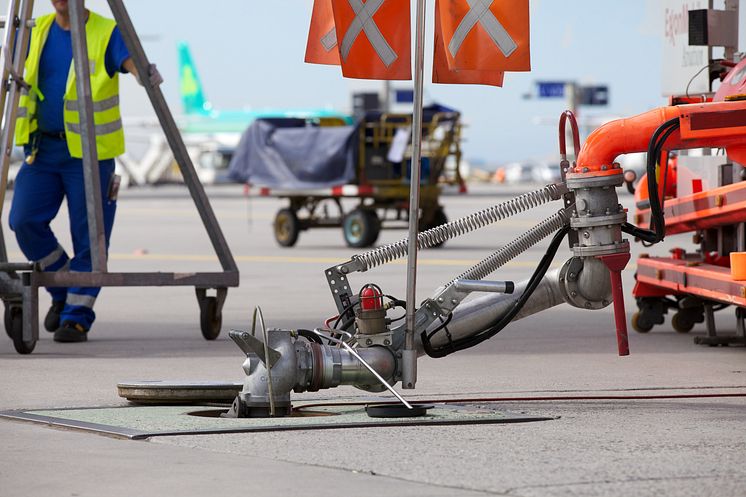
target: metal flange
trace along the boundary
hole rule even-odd
[[[630,250],[630,246],[629,241],[625,239],[620,242],[616,242],[612,244],[589,246],[581,246],[573,247],[573,255],[576,257],[597,257],[603,255],[611,255],[621,253],[628,253]]]
[[[595,271],[602,270],[602,274],[608,277],[608,272],[603,264],[598,267],[587,267],[583,258],[573,257],[567,261],[560,270],[559,278],[561,291],[566,302],[576,307],[591,310],[599,310],[611,304],[610,285],[605,295],[587,295],[596,288],[587,288],[581,283],[596,279],[596,274],[592,275],[586,274],[581,276],[582,271]]]

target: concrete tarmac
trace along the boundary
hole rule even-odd
[[[229,492],[253,495],[360,496],[436,496],[507,495],[515,497],[550,496],[746,496],[746,397],[631,400],[529,400],[538,397],[615,395],[620,396],[746,393],[746,349],[694,346],[691,337],[704,334],[703,324],[687,335],[673,332],[669,321],[645,335],[630,331],[630,357],[618,358],[611,309],[584,311],[563,305],[512,324],[497,337],[471,350],[443,359],[421,359],[417,390],[402,392],[409,397],[521,397],[527,400],[504,402],[504,410],[557,417],[551,421],[523,424],[440,427],[406,427],[164,437],[136,442],[0,419],[0,496],[98,496],[165,495],[196,496]],[[209,188],[211,201],[241,270],[241,288],[230,290],[223,315],[223,334],[212,343],[201,338],[197,302],[192,288],[105,288],[96,305],[98,319],[86,344],[56,344],[45,331],[32,356],[17,356],[9,339],[0,339],[0,410],[127,405],[116,393],[116,383],[125,380],[241,380],[242,354],[226,336],[229,328],[249,328],[253,306],[261,305],[269,327],[312,327],[336,313],[322,270],[357,252],[344,246],[339,229],[303,232],[296,248],[280,249],[273,239],[271,221],[284,201],[243,197],[239,186]],[[126,191],[121,196],[111,248],[110,271],[212,271],[220,268],[186,191],[181,186]],[[447,243],[444,248],[420,252],[418,300],[558,208],[554,204]],[[474,195],[442,197],[451,219],[508,199],[503,187],[476,187]],[[405,261],[352,276],[352,284],[378,283],[387,293],[405,298]],[[545,249],[544,242],[500,270],[494,279],[527,279]],[[365,397],[365,392],[346,387],[297,397],[340,400]],[[642,251],[659,254],[674,246],[691,247],[688,235]],[[634,312],[632,266],[625,272],[628,317]],[[722,331],[734,333],[736,323],[731,309],[717,315]],[[63,245],[70,248],[65,212],[53,225]],[[402,238],[405,231],[384,231],[379,244]],[[12,260],[21,257],[10,232],[5,232]],[[564,246],[554,262],[559,266],[570,254]],[[625,196],[622,202],[632,209],[632,197]],[[42,296],[42,318],[49,301]],[[642,248],[635,244],[632,262]]]

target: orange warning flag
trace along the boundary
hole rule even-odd
[[[455,84],[478,84],[502,87],[504,78],[504,71],[484,71],[457,69],[451,69],[448,64],[448,59],[446,53],[447,48],[442,32],[442,27],[440,21],[440,17],[436,15],[435,22],[435,28],[434,49],[432,83]],[[436,0],[436,12],[438,8],[440,0]]]
[[[440,19],[449,67],[453,69],[491,71],[530,71],[530,37],[529,0],[440,0],[436,15]]]
[[[334,65],[339,65],[340,61],[333,13],[332,8],[332,0],[314,0],[313,9],[309,31],[305,56],[305,62],[310,63]]]
[[[332,0],[337,37],[343,75],[350,78],[393,80],[411,80],[411,47],[410,4],[409,0]]]

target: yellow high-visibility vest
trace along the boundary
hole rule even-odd
[[[113,31],[116,25],[114,21],[89,12],[86,28],[94,117],[95,131],[98,159],[110,159],[122,154],[125,149],[125,143],[119,104],[119,78],[117,72],[111,78],[106,71],[105,62],[106,50]],[[55,20],[55,14],[50,14],[38,18],[32,32],[28,57],[26,62],[24,79],[32,87],[30,92],[22,91],[16,123],[15,139],[17,146],[29,143],[30,135],[38,129],[37,110],[39,100],[45,98],[38,89],[39,65],[42,51],[52,24]],[[71,157],[82,158],[82,144],[74,63],[71,63],[66,84],[66,91],[64,97],[64,119],[67,144]]]

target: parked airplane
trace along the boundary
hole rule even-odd
[[[214,109],[205,96],[201,82],[189,48],[185,41],[178,44],[179,59],[180,91],[185,117],[184,121],[180,125],[183,133],[241,133],[255,120],[259,118],[278,117],[287,117],[325,120],[337,119],[348,123],[352,122],[350,116],[333,110],[321,108],[303,109],[282,109],[274,108],[227,110]]]
[[[283,117],[302,118],[320,122],[352,124],[351,116],[328,108],[292,109],[269,108],[251,109],[215,109],[207,99],[198,72],[187,43],[181,41],[178,45],[179,71],[179,84],[183,113],[176,120],[190,155],[201,180],[206,183],[221,181],[227,174],[228,163],[243,133],[252,122],[260,118]],[[168,179],[173,167],[173,160],[164,137],[159,134],[148,133],[149,147],[140,160],[134,160],[127,154],[118,159],[126,179],[137,184],[152,183]],[[142,120],[138,120],[138,126],[147,127]],[[151,127],[157,124],[148,123]]]

